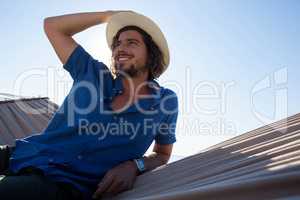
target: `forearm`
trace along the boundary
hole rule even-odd
[[[111,194],[116,194],[123,191],[128,190],[133,188],[136,178],[140,173],[136,164],[134,160],[129,160],[124,162],[123,162],[111,169],[106,173],[104,177],[98,185],[98,187],[93,196],[95,198],[97,198],[102,195],[106,193]],[[153,151],[153,153],[148,156],[144,156],[145,171],[150,171],[156,168],[157,167],[167,163],[169,159],[170,155],[171,154],[160,153]]]
[[[56,30],[63,34],[71,36],[84,30],[92,26],[106,22],[113,13],[115,11],[105,11],[103,12],[90,12],[82,13],[70,14],[58,16],[50,17],[46,18],[44,22],[45,26],[51,27],[51,28]]]
[[[107,11],[103,12],[97,12],[81,13],[64,15],[52,17],[49,17],[44,20],[44,30],[50,42],[59,58],[64,65],[71,54],[77,46],[76,42],[72,36],[77,33],[78,33],[94,25],[100,24],[108,21],[110,17],[119,11]]]

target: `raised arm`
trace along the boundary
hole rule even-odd
[[[74,35],[92,26],[103,23],[108,21],[111,16],[120,11],[107,11],[103,12],[96,12],[82,13],[63,15],[59,16],[49,17],[44,20],[44,30],[49,40],[61,62],[65,64],[67,60],[73,51],[77,46],[76,41],[71,37]]]

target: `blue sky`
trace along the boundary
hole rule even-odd
[[[159,83],[176,91],[180,101],[180,114],[178,119],[177,140],[174,147],[174,154],[182,156],[190,155],[221,141],[293,114],[300,112],[299,97],[300,82],[298,78],[300,74],[299,62],[300,46],[300,27],[299,23],[300,15],[300,2],[296,0],[252,0],[230,0],[224,1],[208,0],[204,1],[198,0],[178,1],[180,0],[152,1],[139,0],[119,1],[115,0],[105,1],[96,0],[90,1],[76,0],[78,1],[55,0],[50,2],[13,0],[1,2],[0,24],[1,22],[0,37],[1,43],[0,92],[5,92],[27,96],[49,96],[52,101],[60,104],[70,88],[71,79],[68,74],[63,71],[61,65],[43,31],[43,18],[50,16],[79,12],[111,10],[134,10],[150,17],[160,25],[168,40],[171,53],[171,63],[168,70],[159,78]],[[105,44],[105,25],[99,25],[75,36],[76,40],[97,59],[109,63],[110,52]],[[29,76],[33,72],[37,75]]]

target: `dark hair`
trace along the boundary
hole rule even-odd
[[[149,73],[148,80],[151,80],[156,79],[163,73],[165,66],[163,55],[161,51],[150,35],[142,29],[136,26],[126,26],[119,30],[115,36],[114,36],[111,48],[113,51],[119,37],[122,32],[130,30],[134,30],[140,33],[146,46],[147,52],[147,60],[146,64],[149,68]],[[115,66],[112,66],[112,73],[115,74]]]

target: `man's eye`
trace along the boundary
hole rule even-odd
[[[137,45],[137,43],[133,41],[130,41],[129,44],[132,45]]]

